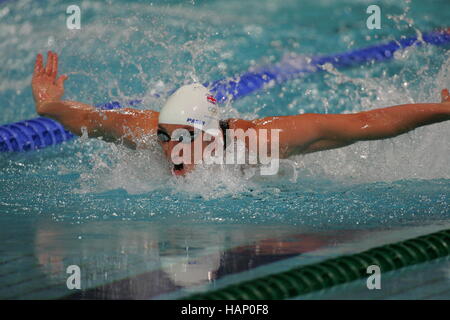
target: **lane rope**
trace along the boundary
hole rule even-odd
[[[220,103],[229,100],[237,100],[257,91],[297,78],[322,71],[324,65],[329,64],[336,68],[351,67],[371,62],[385,61],[392,59],[397,51],[414,46],[429,45],[442,46],[450,43],[450,28],[442,30],[424,33],[417,36],[408,37],[343,53],[314,57],[307,60],[302,56],[293,56],[278,63],[260,68],[231,78],[222,79],[206,84]],[[76,137],[72,133],[64,129],[62,125],[56,121],[45,117],[38,117],[33,119],[7,124],[0,126],[0,152],[17,152],[35,150],[62,143]],[[95,106],[100,109],[108,110],[137,105],[142,101],[134,100],[123,105],[117,101],[107,102]]]
[[[380,246],[357,254],[341,256],[318,263],[294,268],[287,271],[258,278],[227,286],[223,288],[203,293],[190,295],[182,298],[182,300],[278,300],[292,298],[368,277],[367,268],[373,265],[378,266],[383,273],[430,261],[450,255],[450,230],[444,230],[438,232],[396,243]]]

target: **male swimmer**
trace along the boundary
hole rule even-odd
[[[83,130],[87,132],[88,137],[101,137],[107,141],[121,143],[131,148],[141,147],[139,142],[146,135],[157,137],[165,156],[171,164],[173,175],[184,175],[194,169],[196,161],[174,162],[172,151],[181,143],[193,148],[196,140],[203,150],[217,138],[226,139],[225,130],[252,130],[257,131],[278,129],[279,158],[286,158],[292,156],[347,146],[359,141],[391,138],[425,125],[450,120],[450,92],[446,89],[441,90],[441,103],[428,103],[406,104],[350,114],[306,114],[287,116],[276,116],[253,120],[233,119],[221,120],[217,118],[216,102],[209,90],[200,84],[193,84],[181,87],[170,97],[160,112],[149,110],[140,110],[129,108],[110,110],[99,110],[93,106],[79,102],[63,100],[65,75],[58,76],[58,55],[50,50],[45,68],[42,55],[37,55],[32,82],[32,90],[37,113],[60,122],[66,129],[77,135],[82,135]],[[186,129],[189,135],[180,136],[174,134],[177,129]],[[200,133],[211,132],[212,139],[202,139]],[[271,143],[268,137],[267,144]]]

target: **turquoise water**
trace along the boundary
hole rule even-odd
[[[201,168],[185,179],[172,178],[157,146],[151,151],[133,151],[97,140],[78,139],[52,148],[23,154],[0,154],[0,207],[2,236],[9,241],[0,245],[3,261],[16,261],[9,269],[29,266],[14,258],[29,255],[31,268],[48,281],[71,262],[115,269],[121,279],[180,259],[190,246],[219,256],[209,259],[209,269],[217,269],[226,250],[272,237],[283,239],[288,234],[339,232],[401,229],[404,238],[412,226],[447,226],[450,221],[450,152],[450,123],[439,123],[394,139],[360,143],[342,149],[295,157],[282,163],[280,173],[273,177],[260,177],[231,168]],[[235,75],[252,68],[278,61],[290,53],[308,56],[341,52],[449,25],[450,7],[447,1],[381,1],[382,29],[369,31],[366,27],[368,1],[250,1],[85,1],[81,3],[82,30],[67,30],[66,20],[67,1],[8,1],[0,3],[0,123],[7,123],[35,117],[30,85],[35,53],[55,50],[60,56],[60,70],[70,76],[66,84],[66,98],[94,104],[115,100],[123,102],[143,97],[140,108],[159,110],[170,90],[194,80],[204,82]],[[450,87],[450,59],[448,48],[424,47],[407,49],[390,62],[363,66],[347,70],[335,70],[292,81],[223,106],[221,116],[250,119],[272,115],[287,115],[307,112],[332,113],[351,112],[404,103],[438,101],[440,88]],[[109,263],[108,257],[120,256],[121,249],[126,257],[138,260],[145,264],[135,270],[130,262]],[[83,252],[83,230],[95,238],[95,246]],[[6,289],[23,280],[18,274],[2,282]],[[126,235],[115,245],[109,244],[110,239],[122,233]],[[175,249],[163,246],[170,242],[166,238],[176,238]],[[149,255],[159,262],[149,266],[144,263]],[[239,237],[231,236],[233,228],[239,231]],[[192,285],[181,281],[176,288]],[[52,263],[52,255],[57,257],[58,263]],[[156,98],[154,93],[161,93],[163,98]],[[350,246],[356,240],[346,239]]]

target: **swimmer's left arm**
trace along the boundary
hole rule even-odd
[[[259,119],[252,122],[254,127],[258,129],[280,129],[279,137],[280,157],[284,158],[292,155],[309,153],[347,146],[359,141],[391,138],[425,125],[450,120],[450,93],[446,89],[442,91],[442,103],[410,104],[395,106],[351,114],[309,114]]]
[[[407,104],[383,108],[352,114],[330,115],[323,115],[319,122],[319,129],[318,130],[320,138],[305,150],[306,153],[330,149],[348,145],[358,141],[386,139],[394,137],[406,133],[419,127],[445,121],[450,120],[450,95],[447,89],[441,91],[442,103],[429,103]]]

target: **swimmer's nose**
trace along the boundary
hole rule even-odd
[[[163,150],[166,158],[170,161],[171,161],[171,154],[174,147],[181,142],[175,141],[169,141],[163,146]],[[182,157],[183,155],[183,150],[180,150],[178,156]]]

